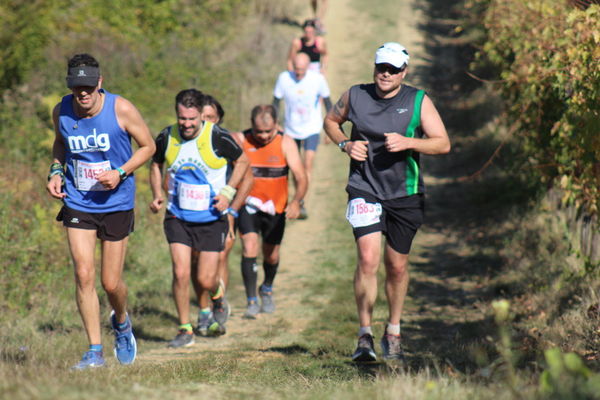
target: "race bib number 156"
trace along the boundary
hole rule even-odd
[[[346,214],[347,219],[354,229],[355,228],[372,225],[380,222],[380,218],[382,211],[381,203],[368,203],[362,198],[355,198],[348,203]]]

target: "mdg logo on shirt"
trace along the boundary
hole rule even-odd
[[[75,153],[100,151],[105,152],[110,149],[110,141],[108,133],[97,134],[95,127],[93,133],[87,136],[80,135],[78,136],[73,135],[68,137],[68,142],[71,152]]]

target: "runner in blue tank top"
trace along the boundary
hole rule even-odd
[[[153,154],[155,147],[149,130],[135,106],[125,99],[102,89],[102,78],[97,60],[87,54],[77,54],[68,61],[67,85],[72,91],[53,110],[55,137],[53,148],[53,160],[48,178],[47,190],[52,197],[62,200],[64,204],[57,218],[66,227],[68,240],[75,270],[77,302],[90,345],[89,349],[74,369],[83,369],[103,366],[105,362],[103,357],[98,297],[95,288],[95,269],[94,256],[97,237],[101,240],[102,256],[102,283],[112,308],[111,321],[115,336],[114,352],[120,363],[131,364],[135,360],[137,349],[129,317],[127,313],[127,288],[122,278],[128,235],[133,231],[134,219],[135,184],[133,172],[147,161]],[[140,147],[132,152],[131,137]]]
[[[386,272],[385,286],[389,314],[381,345],[385,359],[403,359],[400,341],[400,319],[408,285],[408,256],[413,238],[422,222],[424,206],[424,186],[419,161],[419,154],[442,154],[450,152],[450,142],[442,120],[432,102],[424,92],[403,84],[407,71],[409,55],[402,45],[389,41],[376,51],[373,84],[354,86],[344,93],[325,119],[324,126],[328,135],[350,158],[350,171],[347,191],[349,195],[347,218],[352,226],[358,250],[358,260],[354,282],[354,288],[360,324],[358,346],[351,359],[358,362],[376,361],[371,327],[372,313],[377,293],[377,272],[380,260],[382,231],[386,238],[384,260]],[[351,121],[353,126],[350,140],[340,127],[345,121]]]

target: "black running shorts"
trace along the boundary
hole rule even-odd
[[[348,196],[348,205],[353,200],[362,198],[365,202],[365,208],[373,208],[374,204],[381,213],[377,222],[365,226],[353,227],[353,232],[355,240],[364,235],[376,232],[382,232],[386,238],[388,244],[396,251],[402,254],[409,254],[414,236],[423,222],[424,216],[424,195],[420,194],[394,199],[381,201],[369,194],[347,187]]]
[[[197,223],[187,222],[176,218],[171,213],[167,212],[164,221],[164,230],[168,243],[180,243],[190,247],[197,251],[212,251],[219,252],[223,250],[226,236],[228,229],[228,220],[224,217],[216,221],[205,223]]]
[[[134,211],[132,210],[103,213],[90,213],[77,210],[63,206],[56,218],[57,221],[62,221],[64,227],[92,230],[96,230],[97,237],[102,240],[113,241],[119,241],[125,238],[134,231]]]
[[[249,213],[245,206],[240,209],[238,220],[238,226],[239,232],[243,235],[247,233],[260,233],[264,242],[273,245],[279,245],[282,241],[284,233],[286,220],[285,213],[283,213],[272,215],[259,211],[252,214]]]

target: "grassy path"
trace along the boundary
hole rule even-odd
[[[228,334],[217,339],[197,338],[195,346],[184,349],[166,349],[162,344],[142,353],[139,360],[142,364],[220,355],[224,352],[236,353],[239,358],[266,361],[270,358],[280,358],[311,335],[305,331],[311,322],[320,319],[326,305],[315,301],[315,297],[326,302],[336,301],[327,293],[315,294],[313,288],[320,279],[327,287],[326,274],[322,270],[324,261],[330,259],[337,264],[333,269],[348,283],[338,288],[347,314],[354,320],[354,306],[351,282],[355,259],[351,232],[344,220],[345,200],[344,189],[347,171],[347,160],[334,145],[321,145],[317,154],[314,178],[306,200],[309,216],[306,221],[289,221],[282,249],[282,259],[275,285],[277,312],[272,315],[261,314],[256,321],[241,319],[245,304],[238,266],[234,258],[230,262],[232,281],[229,292],[234,311],[228,323]],[[462,260],[469,257],[473,250],[460,244],[460,236],[443,225],[443,220],[450,211],[440,198],[459,189],[448,185],[448,180],[428,175],[425,180],[431,194],[427,212],[428,221],[416,237],[411,256],[411,280],[403,324],[403,333],[411,365],[417,369],[427,366],[445,364],[451,366],[457,361],[450,361],[464,358],[453,344],[458,337],[465,334],[465,328],[482,320],[483,316],[475,304],[477,284],[458,272],[464,266]],[[334,102],[352,84],[370,81],[373,50],[384,40],[402,40],[412,55],[411,69],[418,71],[429,57],[425,52],[423,33],[418,29],[421,13],[408,2],[402,2],[394,9],[402,23],[390,25],[377,36],[361,35],[379,16],[362,13],[359,5],[351,0],[331,1],[326,26],[330,57],[330,66],[327,76]],[[336,354],[345,358],[353,349],[356,324],[348,323],[349,330],[339,331],[347,348],[339,348]],[[378,337],[387,314],[382,290],[375,311],[374,329]],[[407,81],[412,84],[419,84],[427,78],[415,72]],[[344,258],[336,256],[340,248],[345,252]],[[361,24],[354,23],[360,18]],[[433,159],[425,162],[435,163]]]
[[[76,343],[83,343],[79,322],[68,325],[64,332],[37,345],[42,350],[39,364],[27,361],[0,376],[16,383],[5,386],[12,399],[45,398],[105,398],[112,395],[122,398],[235,398],[298,399],[429,398],[434,399],[497,398],[496,390],[452,378],[470,366],[469,353],[486,333],[487,323],[481,292],[490,267],[497,263],[496,250],[477,246],[477,224],[464,226],[464,216],[472,212],[464,187],[457,184],[453,158],[425,159],[426,180],[429,190],[426,223],[417,236],[411,254],[411,281],[402,328],[410,369],[406,374],[384,365],[357,366],[349,362],[358,326],[352,289],[352,279],[356,257],[351,230],[344,218],[348,158],[332,144],[319,147],[312,183],[306,201],[309,219],[289,222],[283,243],[281,262],[274,288],[277,311],[271,315],[260,315],[256,321],[241,319],[246,304],[239,268],[239,245],[230,259],[230,283],[228,297],[233,308],[226,335],[218,338],[198,338],[193,346],[183,349],[166,349],[166,343],[175,335],[177,322],[171,294],[167,247],[162,236],[160,217],[143,221],[157,231],[156,242],[143,243],[148,249],[132,255],[147,270],[127,272],[133,278],[144,279],[144,286],[130,295],[140,352],[134,366],[122,367],[108,354],[109,368],[78,374],[68,372]],[[455,144],[464,140],[455,136],[461,115],[450,108],[452,94],[438,89],[446,84],[437,80],[436,65],[447,63],[453,49],[438,54],[427,29],[425,4],[438,11],[446,7],[441,0],[429,0],[417,8],[412,1],[378,0],[376,7],[361,0],[330,0],[326,24],[331,63],[327,76],[334,102],[353,84],[371,81],[373,52],[383,41],[398,40],[408,47],[412,58],[408,83],[426,87],[450,121],[449,130]],[[374,333],[380,337],[387,314],[381,286],[374,316]],[[281,28],[290,39],[301,31],[291,23]],[[296,4],[304,6],[308,15],[308,3],[298,0]],[[105,325],[104,338],[111,336]]]

